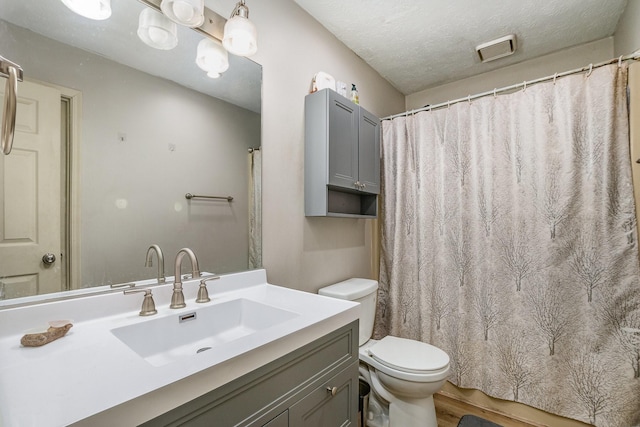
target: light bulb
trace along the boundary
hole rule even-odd
[[[103,20],[107,19],[111,16],[112,10],[111,12],[110,0],[61,0],[64,5],[74,12],[84,17],[95,20]]]
[[[186,2],[180,1],[174,1],[172,8],[175,15],[181,22],[188,22],[192,20],[195,14],[193,7]]]
[[[234,16],[233,18],[229,19],[225,25],[224,30],[223,45],[227,51],[238,56],[251,56],[257,52],[257,32],[254,24],[248,19],[241,16]]]
[[[178,43],[177,34],[177,27],[176,23],[170,20],[161,13],[150,8],[146,8],[140,13],[137,33],[140,39],[146,44],[154,48],[164,50],[169,50],[175,47]]]
[[[243,33],[237,33],[232,36],[231,44],[235,51],[246,52],[250,51],[252,45],[252,41],[250,37]]]
[[[160,6],[163,14],[171,20],[181,25],[194,28],[200,26],[204,21],[204,0],[162,0]]]
[[[161,28],[155,27],[149,27],[148,32],[149,37],[155,44],[160,45],[166,43],[167,40],[169,36],[165,30]]]
[[[196,63],[198,67],[207,72],[207,75],[212,78],[220,77],[220,74],[228,69],[229,65],[227,53],[218,41],[206,38],[200,41],[197,47]]]

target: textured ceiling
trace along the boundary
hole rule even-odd
[[[567,48],[613,35],[627,0],[387,0],[294,0],[304,9],[401,92],[406,95],[448,82],[454,81]],[[515,54],[489,63],[481,63],[475,51],[476,45],[507,35],[516,34],[518,48]]]

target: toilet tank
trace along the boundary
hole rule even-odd
[[[357,302],[361,303],[361,309],[359,323],[359,343],[360,347],[372,337],[376,309],[378,282],[374,280],[358,278],[353,278],[319,289],[318,294],[330,297]]]

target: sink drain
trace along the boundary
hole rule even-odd
[[[196,352],[196,353],[200,353],[211,349],[211,347],[205,347],[198,349]]]

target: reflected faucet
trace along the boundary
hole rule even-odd
[[[173,292],[169,308],[173,309],[182,308],[186,306],[183,293],[181,277],[181,264],[185,253],[190,259],[192,267],[192,278],[201,278],[197,259],[193,251],[188,248],[183,248],[178,251],[175,262],[174,281]]]
[[[155,252],[157,256],[158,260],[158,267],[157,280],[159,284],[164,283],[166,280],[164,270],[165,272],[164,265],[164,260],[163,253],[161,249],[158,245],[154,244],[148,248],[146,256],[145,267],[153,267],[152,258],[153,252]]]

